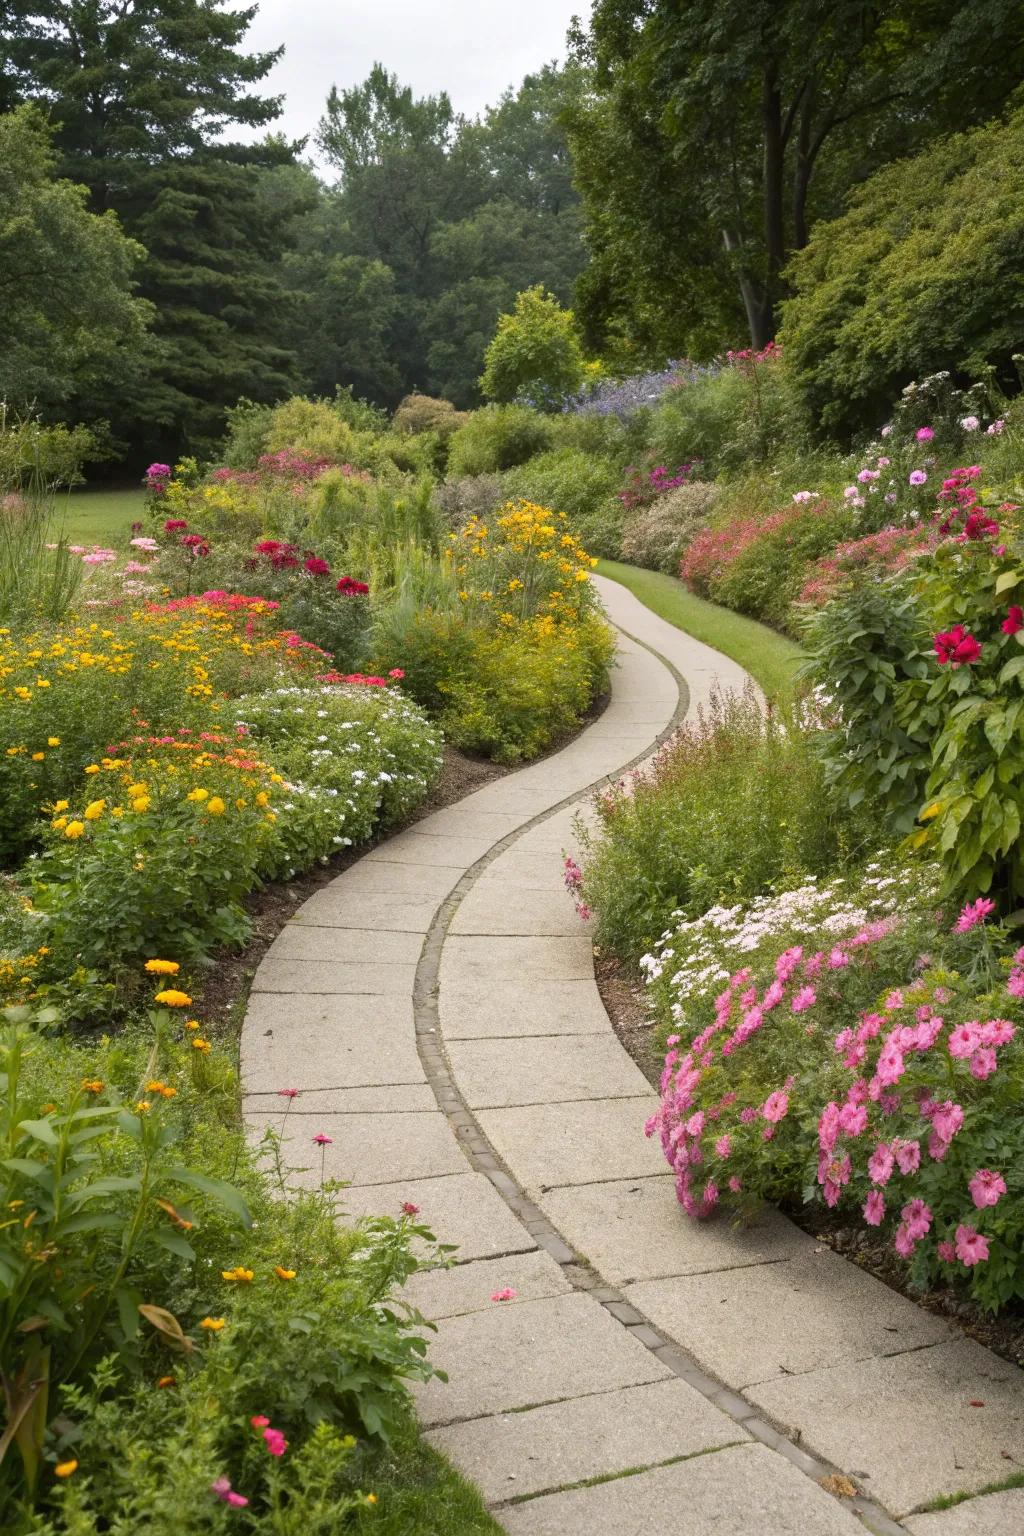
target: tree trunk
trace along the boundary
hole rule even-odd
[[[779,278],[785,259],[785,239],[783,205],[784,191],[784,158],[785,152],[780,94],[775,63],[770,59],[764,67],[762,97],[763,172],[763,202],[764,234],[767,264],[765,286],[769,310],[778,288]]]
[[[796,250],[803,249],[808,240],[807,217],[807,200],[813,163],[811,148],[811,124],[813,109],[813,93],[808,93],[800,112],[794,172],[793,197],[793,245]]]
[[[760,351],[774,337],[774,321],[772,299],[764,286],[759,284],[739,262],[737,268],[737,278],[746,315],[752,348]],[[743,240],[732,230],[726,228],[722,230],[725,249],[731,255],[743,251]]]

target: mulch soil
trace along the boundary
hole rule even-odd
[[[973,1339],[1014,1364],[1024,1366],[1024,1309],[1013,1307],[998,1317],[991,1318],[975,1305],[947,1288],[922,1294],[907,1287],[905,1267],[893,1251],[873,1230],[852,1225],[850,1213],[835,1213],[822,1206],[787,1206],[784,1213],[818,1242],[832,1249],[929,1311],[948,1318]],[[662,1070],[662,1059],[653,1046],[653,1026],[646,1008],[642,984],[629,979],[625,969],[616,958],[596,952],[595,967],[600,994],[619,1040],[656,1091]]]

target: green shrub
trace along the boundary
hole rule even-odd
[[[796,433],[787,366],[774,348],[762,354],[739,354],[735,362],[696,378],[685,380],[665,392],[651,412],[646,444],[653,461],[671,465],[701,460],[701,473],[708,478],[739,473],[753,464],[765,464],[787,441],[791,446]]]
[[[395,411],[392,421],[393,428],[397,433],[416,435],[432,433],[445,440],[465,422],[468,413],[457,411],[450,401],[422,394],[413,393],[404,397]]]
[[[564,447],[549,450],[506,472],[502,481],[507,499],[522,498],[548,507],[567,516],[572,526],[592,553],[602,555],[609,551],[598,547],[582,533],[613,511],[622,477],[616,466],[606,459],[596,458],[578,449]]]
[[[1013,380],[1012,354],[1019,350],[1024,320],[1017,254],[1024,232],[1024,113],[1019,111],[1007,120],[935,143],[915,157],[890,164],[852,192],[849,210],[838,219],[816,224],[807,247],[794,258],[790,272],[796,293],[783,307],[782,347],[807,428],[844,436],[876,429],[903,387],[923,374],[947,370],[977,378],[988,364],[994,365],[1007,383]]]
[[[836,807],[826,790],[823,772],[797,713],[765,712],[756,694],[718,697],[660,751],[652,766],[627,787],[615,787],[598,798],[599,824],[595,832],[583,832],[585,904],[596,914],[596,940],[630,962],[638,961],[657,934],[663,932],[675,911],[695,917],[717,902],[728,903],[758,894],[794,876],[824,872],[845,859],[861,838],[859,823]]]
[[[441,483],[434,492],[435,503],[449,528],[456,531],[472,519],[486,521],[506,500],[502,478],[495,473],[450,478]]]
[[[499,315],[496,334],[487,348],[480,386],[486,398],[499,402],[526,401],[545,411],[559,410],[564,402],[578,393],[586,375],[586,366],[571,311],[563,310],[556,297],[539,284],[516,295],[514,313]]]
[[[713,600],[783,629],[793,628],[792,607],[804,586],[808,565],[854,535],[857,527],[856,513],[845,503],[798,503],[770,517],[725,561],[712,580],[709,593]]]
[[[334,403],[326,400],[311,400],[295,395],[274,409],[267,424],[264,439],[264,452],[270,454],[285,452],[313,460],[323,458],[339,463],[352,463],[356,448],[356,434]]]
[[[522,405],[493,405],[474,412],[452,437],[449,444],[448,473],[455,476],[472,476],[504,471],[524,462],[545,450],[551,441],[551,427],[540,413]]]
[[[221,449],[221,459],[226,466],[243,471],[254,470],[261,455],[267,452],[266,442],[274,412],[274,406],[254,402],[243,396],[236,405],[226,410],[227,429]]]
[[[693,481],[677,487],[630,514],[622,535],[622,559],[628,563],[670,574],[678,573],[681,556],[697,532],[709,523],[716,498],[716,486],[704,481]]]
[[[416,705],[391,688],[334,683],[314,688],[284,688],[234,702],[233,717],[273,760],[285,779],[273,844],[260,867],[277,877],[290,875],[370,837],[375,830],[403,820],[422,803],[437,782],[442,763],[441,738]]]

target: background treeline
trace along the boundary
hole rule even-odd
[[[253,9],[226,11],[224,1],[9,1],[0,18],[0,391],[12,408],[110,429],[112,454],[135,468],[149,458],[212,452],[239,397],[270,404],[297,391],[330,397],[338,387],[391,410],[413,390],[447,398],[460,410],[478,405],[485,348],[518,293],[538,285],[573,307],[578,341],[593,367],[621,377],[684,355],[702,361],[745,343],[761,348],[783,329],[812,428],[843,438],[874,427],[883,402],[919,372],[993,365],[1009,385],[1011,354],[1024,344],[1020,289],[1021,134],[1014,118],[1024,74],[1024,11],[1016,0],[692,0],[597,0],[570,40],[569,62],[528,77],[476,121],[459,117],[445,94],[418,99],[381,65],[359,86],[331,91],[315,137],[331,179],[272,129],[282,104],[259,89],[278,54],[245,51]]]

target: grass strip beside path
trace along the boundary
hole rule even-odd
[[[806,655],[798,644],[761,623],[704,600],[689,592],[681,581],[669,575],[602,559],[597,568],[599,573],[624,585],[643,603],[660,617],[696,639],[722,652],[746,669],[769,697],[792,697],[796,667]]]

